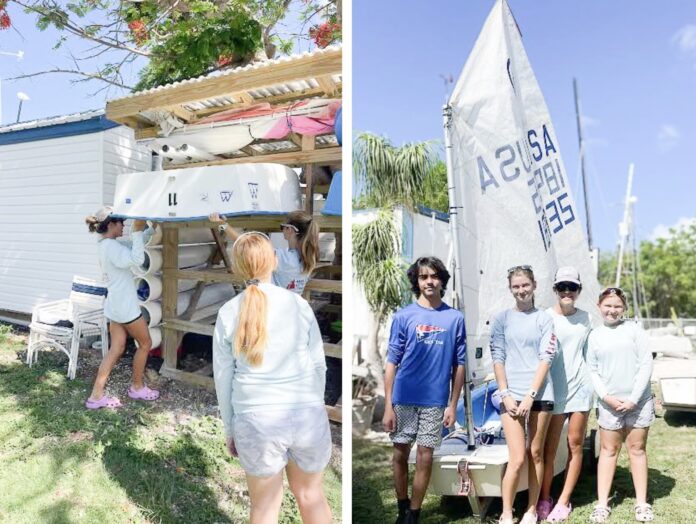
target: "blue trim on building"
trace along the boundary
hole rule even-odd
[[[103,115],[84,120],[44,126],[28,129],[0,133],[0,146],[28,142],[94,133],[118,127],[120,124],[109,120]]]
[[[449,214],[439,211],[434,210],[422,205],[418,205],[417,209],[419,213],[423,215],[428,217],[432,217],[433,212],[436,219],[445,222],[449,223]]]

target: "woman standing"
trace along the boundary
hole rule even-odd
[[[501,419],[509,452],[509,458],[502,484],[503,509],[499,522],[505,524],[513,524],[513,506],[521,469],[527,456],[529,464],[528,471],[529,495],[528,508],[519,524],[532,524],[537,522],[536,507],[543,471],[543,454],[544,442],[553,407],[553,385],[547,375],[556,351],[556,337],[553,330],[553,321],[549,314],[536,308],[534,303],[535,280],[531,266],[517,266],[508,270],[509,288],[516,302],[515,307],[501,312],[494,317],[491,330],[491,350],[495,376],[499,388],[498,394],[501,399]],[[530,444],[527,450],[526,443],[527,436]]]
[[[115,408],[122,406],[118,397],[103,395],[106,383],[113,368],[124,352],[128,335],[132,336],[137,342],[138,348],[133,358],[133,371],[132,384],[127,392],[129,397],[138,400],[154,401],[159,397],[159,391],[152,389],[145,385],[143,376],[151,345],[148,327],[142,316],[130,267],[142,264],[144,260],[144,230],[146,223],[136,219],[131,230],[132,245],[131,249],[115,239],[123,236],[124,220],[113,216],[113,208],[105,207],[85,219],[90,232],[102,235],[98,245],[99,262],[107,285],[108,293],[104,307],[104,315],[109,320],[110,348],[99,368],[91,394],[85,404],[88,409]],[[146,234],[151,235],[153,230],[148,230]]]
[[[289,213],[280,228],[289,247],[274,249],[278,262],[273,275],[273,283],[301,295],[305,286],[316,266],[319,259],[319,228],[311,215],[303,211],[298,210]],[[242,234],[240,230],[230,227],[225,222],[226,218],[216,213],[212,213],[209,218],[211,222],[220,223],[218,227],[221,232],[225,232],[228,238],[234,241]]]
[[[547,310],[554,322],[554,331],[558,339],[558,350],[550,371],[554,389],[554,410],[548,430],[544,450],[544,475],[537,510],[539,519],[551,522],[561,522],[567,520],[572,510],[570,498],[580,475],[582,464],[583,447],[588,417],[593,402],[593,394],[585,361],[585,351],[587,338],[591,329],[591,321],[588,313],[574,306],[582,288],[579,273],[574,267],[562,267],[555,273],[554,288],[557,298],[556,304]],[[569,454],[564,485],[555,507],[550,494],[553,477],[555,457],[565,420],[568,420],[568,444]]]
[[[214,377],[219,405],[226,433],[228,451],[238,458],[245,471],[251,502],[250,524],[277,523],[283,492],[283,469],[287,475],[290,487],[298,502],[303,522],[317,524],[331,523],[331,512],[323,492],[323,471],[331,457],[331,434],[324,403],[325,375],[326,367],[322,339],[316,319],[308,303],[298,295],[271,283],[276,261],[271,243],[264,233],[250,232],[239,235],[232,248],[233,271],[246,281],[246,290],[228,302],[220,309],[215,329],[213,344]]]
[[[607,288],[599,295],[599,308],[604,324],[592,331],[588,340],[587,361],[594,389],[599,398],[598,415],[598,424],[600,428],[600,449],[597,477],[598,502],[590,518],[591,522],[600,523],[606,522],[611,512],[608,502],[619,453],[624,440],[628,449],[631,473],[636,494],[635,519],[640,522],[654,521],[654,517],[651,505],[647,503],[647,489],[648,469],[646,447],[649,428],[655,417],[650,382],[652,370],[652,355],[648,347],[647,333],[637,323],[624,320],[624,314],[627,308],[626,297],[620,288]]]

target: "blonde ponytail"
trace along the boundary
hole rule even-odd
[[[258,286],[259,278],[270,275],[275,268],[275,253],[270,242],[266,236],[261,233],[251,232],[240,236],[234,244],[232,250],[232,259],[233,271],[248,283],[242,301],[234,339],[234,348],[236,356],[243,355],[252,367],[257,367],[262,364],[267,342],[267,298],[265,294]]]

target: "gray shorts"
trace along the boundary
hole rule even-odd
[[[233,420],[233,435],[241,464],[246,473],[253,476],[264,477],[272,476],[282,471],[290,460],[296,463],[300,469],[308,473],[320,472],[328,465],[332,450],[331,433],[327,414],[324,405],[284,410],[235,413]]]
[[[394,405],[396,417],[396,430],[389,435],[393,443],[402,444],[411,444],[415,441],[418,445],[431,448],[439,448],[442,439],[444,408],[438,407],[429,407],[405,405]]]
[[[609,430],[618,430],[624,428],[646,428],[650,426],[655,418],[654,402],[652,396],[649,399],[639,402],[635,410],[625,413],[620,413],[606,406],[601,401],[598,405],[598,424],[602,429]]]

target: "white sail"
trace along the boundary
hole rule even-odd
[[[537,307],[549,307],[555,300],[552,290],[553,277],[558,266],[573,265],[579,270],[584,285],[578,306],[595,315],[595,305],[599,288],[576,205],[547,108],[524,49],[518,27],[505,0],[498,0],[489,15],[453,91],[446,114],[446,137],[451,191],[450,197],[454,210],[452,228],[456,237],[457,281],[460,302],[464,307],[468,334],[469,364],[472,377],[476,383],[492,370],[488,344],[489,322],[495,313],[514,304],[508,288],[507,269],[517,265],[532,265],[538,284],[536,295]]]

